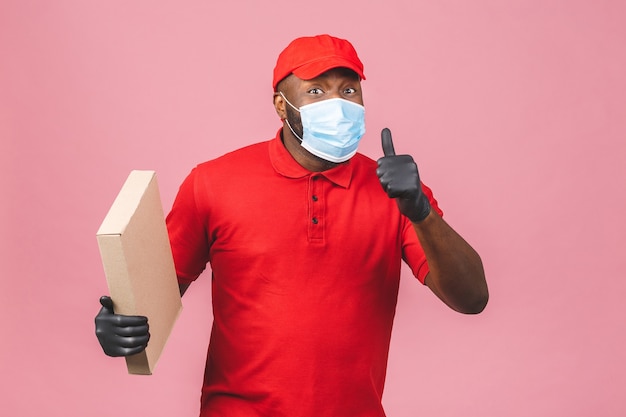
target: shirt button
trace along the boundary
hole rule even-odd
[[[317,181],[319,177],[317,176],[312,176],[312,180],[315,181]]]
[[[312,198],[312,200],[316,202],[317,200],[318,202],[318,197],[315,195],[313,195]]]
[[[315,217],[313,217],[312,220],[313,224],[318,224],[318,219]]]

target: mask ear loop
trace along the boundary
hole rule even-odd
[[[289,128],[294,136],[301,142],[304,140],[294,131],[294,130],[290,124],[288,118],[284,118]],[[281,91],[279,91],[279,93],[282,97],[292,108],[300,113],[300,110],[291,103],[289,101]]]
[[[279,93],[282,97],[292,108],[300,113],[300,110],[296,107],[287,99],[286,98],[282,91],[279,91]]]

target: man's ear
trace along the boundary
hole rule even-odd
[[[287,118],[286,107],[287,104],[284,98],[277,92],[275,92],[273,97],[273,101],[276,112],[280,119],[283,120]]]

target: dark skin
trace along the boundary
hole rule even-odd
[[[277,91],[282,92],[292,105],[298,108],[305,105],[332,98],[342,98],[363,105],[363,100],[361,86],[358,75],[349,69],[337,68],[328,71],[311,80],[303,80],[292,74],[280,82],[277,86]],[[294,136],[285,120],[288,118],[292,128],[302,137],[302,126],[298,112],[290,106],[278,92],[274,94],[274,105],[277,113],[284,122],[282,137],[286,148],[298,163],[308,170],[314,172],[320,172],[332,168],[338,164],[317,157],[305,150],[300,144],[300,140]]]
[[[384,189],[390,198],[395,199],[401,212],[410,219],[427,258],[430,270],[424,282],[438,298],[451,308],[464,314],[478,314],[485,308],[489,297],[482,262],[476,251],[433,210],[422,193],[417,166],[410,155],[396,155],[389,130],[384,128],[382,135],[383,157],[378,160],[377,174]],[[331,98],[342,98],[363,105],[363,98],[359,76],[350,70],[340,68],[330,70],[311,80],[303,80],[291,74],[277,85],[277,89],[296,107]],[[102,307],[96,318],[96,334],[105,353],[110,356],[126,356],[143,351],[149,339],[147,318],[139,316],[127,316],[115,314],[110,297],[103,297],[101,301]],[[280,94],[274,93],[274,104],[276,112],[283,121],[282,137],[285,147],[300,165],[312,172],[319,172],[334,168],[337,164],[317,157],[304,149],[287,124],[287,119],[298,135],[302,138],[302,126],[299,113],[290,106]],[[184,294],[190,284],[179,284],[180,294]]]

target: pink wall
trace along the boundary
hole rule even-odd
[[[130,169],[157,169],[164,206],[169,209],[180,181],[195,164],[241,146],[271,137],[280,125],[271,105],[271,72],[278,52],[294,37],[326,32],[351,39],[361,54],[368,79],[364,83],[369,131],[361,150],[376,159],[380,154],[378,132],[386,125],[392,129],[397,150],[415,156],[425,181],[434,189],[449,222],[481,252],[493,296],[485,313],[471,318],[451,312],[405,272],[394,331],[384,403],[390,416],[626,416],[625,298],[626,240],[626,3],[606,0],[353,1],[279,2],[141,1],[3,1],[0,5],[0,180],[2,197],[0,255],[0,377],[2,384],[1,415],[104,416],[119,415],[196,416],[210,321],[208,278],[193,285],[184,299],[185,309],[153,377],[127,376],[123,361],[104,357],[93,333],[93,318],[98,309],[98,297],[107,291],[94,234]]]

